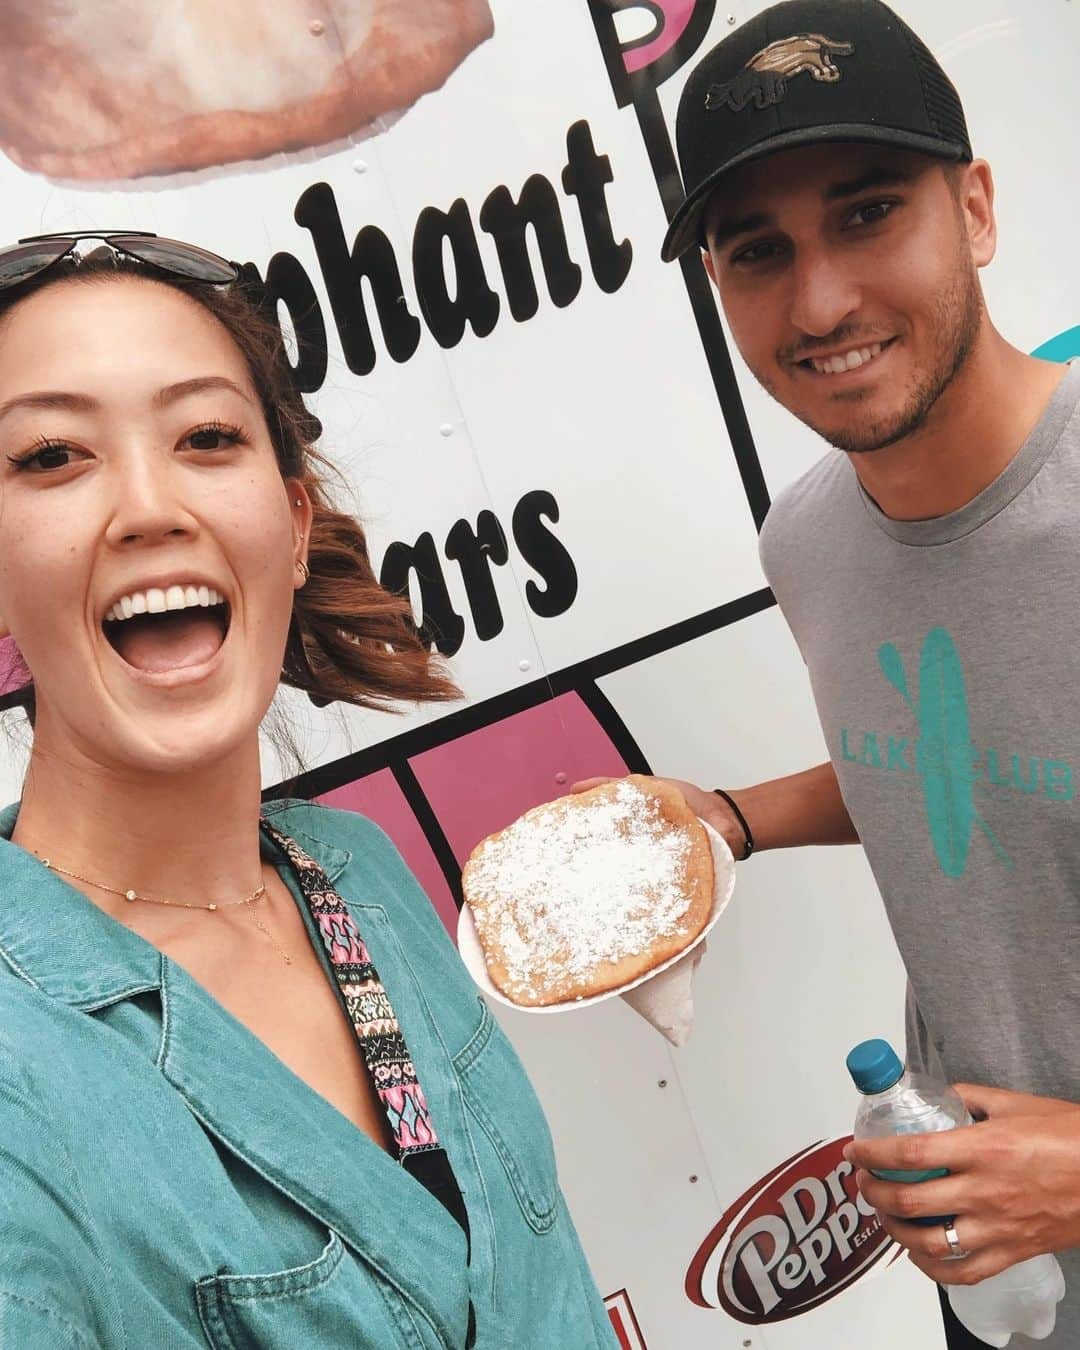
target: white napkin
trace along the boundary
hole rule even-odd
[[[707,949],[707,943],[701,942],[672,966],[655,977],[621,995],[623,1000],[667,1039],[673,1046],[680,1047],[686,1043],[693,1028],[694,1014],[692,985],[700,962]]]
[[[701,934],[682,956],[621,994],[622,999],[673,1045],[680,1048],[689,1038],[694,1023],[693,982],[707,945],[704,937],[713,927],[730,900],[734,889],[735,865],[733,855],[723,838],[707,822],[702,822],[710,841],[714,868],[714,887],[710,917]]]

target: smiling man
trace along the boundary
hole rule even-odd
[[[993,327],[978,278],[996,248],[991,168],[973,156],[958,94],[924,43],[879,0],[792,0],[759,13],[707,55],[688,79],[678,111],[678,146],[686,193],[663,245],[667,261],[700,248],[740,354],[767,392],[833,447],[774,503],[761,538],[763,567],[807,664],[831,760],[787,778],[717,795],[680,783],[696,810],[722,831],[739,857],[761,848],[862,841],[910,977],[909,1063],[984,1087],[961,1087],[980,1124],[948,1136],[858,1144],[851,1155],[861,1168],[947,1168],[952,1175],[906,1188],[860,1173],[860,1185],[917,1265],[940,1283],[974,1283],[1038,1252],[1059,1251],[1070,1289],[1048,1346],[1076,1350],[1080,1337],[1080,1171],[1080,977],[1077,973],[1080,855],[1075,770],[1080,764],[1076,600],[1080,553],[1074,506],[1080,494],[1080,369],[1032,359]],[[953,1214],[962,1260],[944,1228],[906,1220]],[[979,1345],[947,1316],[951,1347]]]

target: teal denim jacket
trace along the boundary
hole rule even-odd
[[[616,1350],[616,1338],[589,1272],[559,1188],[549,1131],[519,1060],[474,988],[431,905],[389,841],[372,823],[354,814],[291,801],[269,807],[274,823],[320,862],[353,914],[390,995],[469,1211],[472,1253],[467,1265],[465,1233],[436,1198],[289,1069],[171,960],[94,905],[10,840],[18,807],[0,814],[0,1345],[29,1350],[306,1350],[317,1347],[390,1350],[461,1350],[470,1297],[476,1310],[477,1350]],[[263,848],[310,919],[284,857],[265,834]]]

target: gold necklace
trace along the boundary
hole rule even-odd
[[[102,891],[121,896],[128,902],[141,901],[147,903],[215,912],[224,908],[251,905],[266,894],[266,884],[262,883],[255,891],[237,900],[218,903],[198,904],[145,896],[132,889],[119,889],[97,882],[59,866],[47,858],[41,858],[42,865],[55,872],[82,882]],[[257,928],[264,933],[283,958],[286,964],[292,964],[293,959],[277,941],[253,909],[252,916]]]

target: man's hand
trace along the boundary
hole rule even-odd
[[[1069,1102],[959,1083],[956,1088],[973,1116],[987,1118],[970,1127],[939,1133],[914,1134],[853,1142],[844,1153],[856,1165],[858,1186],[893,1238],[908,1251],[914,1264],[939,1284],[974,1284],[1034,1255],[1080,1246],[1080,1106]],[[928,1170],[947,1167],[950,1176],[915,1184],[882,1181],[871,1175],[870,1170]],[[908,1222],[915,1217],[954,1215],[955,1236],[968,1256],[961,1260],[950,1259],[942,1223],[927,1227]]]
[[[662,778],[657,778],[657,782],[664,782],[678,789],[684,796],[691,810],[722,836],[736,859],[742,858],[745,848],[745,836],[742,828],[729,807],[722,798],[687,781]],[[573,793],[578,793],[614,780],[610,778],[598,777],[575,782],[569,790]]]
[[[787,777],[733,789],[725,782],[719,784],[734,797],[754,836],[755,854],[774,849],[814,845],[858,843],[858,835],[845,806],[832,764],[826,763]],[[721,797],[684,780],[660,779],[681,790],[692,810],[724,837],[736,859],[744,857],[746,843],[742,826]],[[597,777],[575,783],[571,791],[580,792],[613,779]]]

